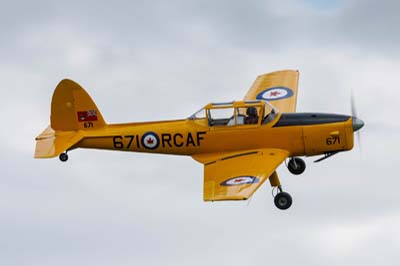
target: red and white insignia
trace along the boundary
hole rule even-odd
[[[79,123],[80,122],[93,121],[97,121],[98,119],[96,110],[88,110],[86,111],[78,111],[77,114]]]

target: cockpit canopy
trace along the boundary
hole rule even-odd
[[[229,126],[252,125],[258,125],[272,121],[276,113],[274,107],[267,102],[263,101],[235,101],[231,102],[213,103],[208,104],[203,108],[188,118],[192,120],[199,119],[207,119],[209,126]]]

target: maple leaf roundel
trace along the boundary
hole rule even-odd
[[[159,142],[159,138],[157,134],[153,132],[147,132],[142,136],[141,141],[143,146],[148,149],[155,149],[159,146],[160,140]]]

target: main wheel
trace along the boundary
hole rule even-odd
[[[275,196],[274,201],[276,207],[282,210],[285,210],[289,208],[292,204],[292,198],[289,193],[285,192],[280,192]]]
[[[67,153],[61,153],[59,156],[60,161],[65,162],[68,160],[68,156]]]
[[[295,157],[290,159],[287,166],[289,171],[293,174],[298,175],[302,174],[305,170],[306,166],[305,161],[300,158]]]

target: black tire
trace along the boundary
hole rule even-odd
[[[60,161],[65,162],[68,160],[68,156],[67,153],[61,153],[59,156]]]
[[[292,204],[292,198],[289,193],[285,192],[281,192],[277,194],[274,199],[275,206],[279,209],[284,210],[288,209]]]
[[[290,159],[288,163],[287,167],[290,172],[295,175],[299,175],[303,173],[305,171],[306,167],[305,161],[300,158],[295,157],[295,158]]]

